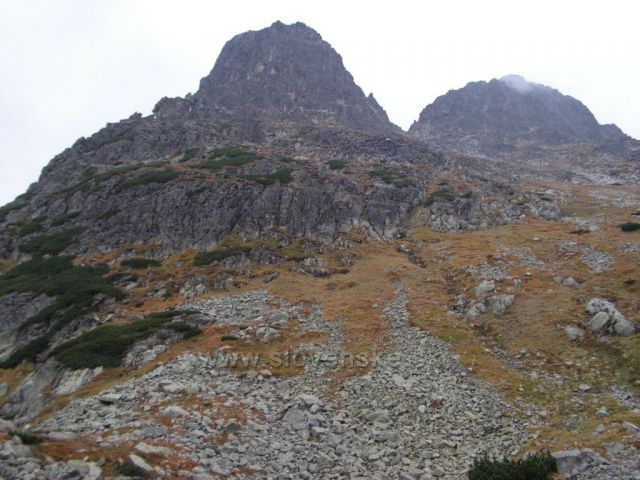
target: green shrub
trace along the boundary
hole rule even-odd
[[[51,226],[60,226],[73,219],[79,216],[81,212],[77,211],[75,212],[67,213],[54,218],[51,222]]]
[[[630,232],[635,231],[640,229],[640,223],[634,222],[627,222],[620,225],[619,226],[622,231],[626,232]]]
[[[389,170],[381,169],[374,169],[369,172],[370,176],[377,177],[379,178],[387,184],[391,184],[397,188],[403,188],[411,186],[415,183],[410,179],[403,173]]]
[[[214,262],[223,260],[228,257],[248,254],[251,250],[251,246],[240,246],[236,247],[217,248],[213,250],[205,252],[198,252],[195,257],[194,262],[194,266],[204,266],[212,264]]]
[[[346,161],[340,160],[331,160],[326,162],[330,169],[331,170],[337,170],[345,168],[347,165]]]
[[[236,341],[240,339],[236,336],[227,334],[228,335],[222,335],[220,338],[221,341]]]
[[[438,200],[443,200],[447,202],[453,202],[456,198],[454,194],[450,191],[445,189],[440,189],[430,194],[427,198],[425,202],[425,206],[429,206]]]
[[[144,269],[152,267],[156,267],[161,265],[160,261],[154,259],[140,258],[132,258],[121,261],[122,266],[134,269]]]
[[[20,250],[34,256],[55,255],[61,252],[74,243],[77,236],[81,233],[82,229],[80,228],[73,228],[56,233],[35,237],[20,245]]]
[[[215,149],[210,153],[209,158],[213,159],[214,158],[226,157],[229,158],[235,158],[242,157],[248,155],[256,155],[253,153],[249,152],[246,148],[238,146],[229,146]]]
[[[26,203],[22,202],[16,200],[5,205],[0,208],[0,222],[4,221],[9,213],[15,210],[23,209],[26,205]]]
[[[250,152],[242,147],[226,147],[213,150],[209,156],[207,161],[198,165],[197,167],[213,171],[217,171],[226,166],[239,166],[259,160],[261,157],[255,153]]]
[[[41,443],[42,439],[38,436],[30,432],[15,432],[15,435],[19,437],[23,444],[27,445],[31,445]]]
[[[116,187],[116,191],[120,192],[126,189],[148,184],[157,183],[161,184],[166,183],[177,178],[181,175],[178,171],[170,169],[164,169],[166,170],[153,171],[125,180]]]
[[[130,477],[139,477],[146,478],[147,476],[146,472],[141,468],[129,462],[123,463],[117,463],[115,467],[116,473],[121,476]]]
[[[277,182],[284,184],[290,183],[293,179],[291,173],[295,170],[291,168],[283,168],[269,175],[243,175],[242,178],[259,183],[265,186],[271,185]]]
[[[21,237],[23,237],[42,230],[43,228],[42,222],[46,219],[46,216],[42,216],[35,218],[31,219],[19,225],[16,231],[16,234]]]
[[[95,192],[101,190],[104,183],[113,178],[137,171],[142,168],[159,168],[167,164],[165,162],[157,162],[153,163],[149,163],[123,166],[116,167],[100,174],[96,174],[94,169],[89,170],[87,176],[78,183],[61,191],[61,194],[70,195],[78,191],[89,192]]]
[[[124,297],[124,293],[112,285],[111,281],[103,276],[107,271],[107,267],[96,267],[76,266],[72,264],[73,257],[60,257],[42,258],[38,257],[18,265],[0,277],[0,295],[11,293],[26,293],[45,294],[56,298],[55,302],[21,324],[21,330],[36,324],[52,323],[50,331],[17,350],[4,362],[0,364],[0,368],[9,368],[17,365],[24,360],[34,361],[39,353],[45,350],[53,334],[75,319],[94,310],[93,298],[97,293],[120,299]]]
[[[500,461],[484,457],[475,461],[468,473],[469,480],[545,480],[550,479],[553,473],[557,472],[557,466],[555,458],[548,452],[531,455],[524,459],[515,461],[506,459]]]
[[[201,148],[195,147],[188,149],[184,151],[182,158],[181,157],[180,162],[186,162],[197,156]]]
[[[123,325],[111,325],[98,327],[81,335],[75,339],[61,345],[53,350],[52,355],[67,367],[74,369],[103,367],[108,368],[120,366],[127,352],[136,342],[148,337],[162,329],[171,329],[183,334],[183,338],[189,338],[199,334],[200,330],[180,322],[171,323],[174,318],[183,312],[172,310],[150,315],[144,319],[136,321]]]

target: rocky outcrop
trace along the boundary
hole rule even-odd
[[[586,304],[586,310],[591,317],[588,325],[592,332],[596,334],[607,334],[623,336],[630,336],[636,333],[637,327],[622,314],[617,309],[613,303],[603,298],[593,298]]]
[[[301,23],[286,25],[277,21],[271,27],[258,31],[246,32],[235,37],[226,44],[219,56],[210,74],[202,80],[194,99],[197,104],[221,112],[228,117],[271,122],[285,120],[304,124],[340,126],[352,130],[379,132],[400,132],[399,128],[391,124],[385,112],[371,95],[367,97],[355,83],[350,73],[345,69],[340,56],[317,32]]]
[[[433,229],[441,232],[473,230],[520,222],[528,215],[551,220],[556,220],[560,218],[560,208],[555,202],[542,200],[539,195],[519,192],[511,190],[494,192],[479,189],[474,192],[468,191],[461,194],[454,192],[448,187],[443,187],[429,194],[426,201],[426,223]]]
[[[18,345],[18,339],[20,331],[20,327],[29,319],[53,303],[54,299],[43,294],[35,297],[29,294],[13,293],[0,297],[0,361],[5,360],[15,349]]]
[[[455,150],[465,154],[475,155],[504,156],[527,150],[532,154],[538,149],[583,143],[596,144],[625,141],[626,136],[614,125],[600,125],[588,109],[580,102],[549,87],[529,82],[515,74],[487,82],[471,82],[461,89],[453,90],[438,98],[424,109],[409,130],[410,134],[440,148]]]

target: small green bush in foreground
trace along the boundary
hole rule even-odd
[[[548,452],[544,452],[531,455],[524,459],[518,460],[494,460],[486,457],[476,460],[469,470],[468,475],[469,480],[546,480],[550,479],[553,473],[557,472],[557,466],[555,458]]]

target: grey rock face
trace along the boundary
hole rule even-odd
[[[64,372],[54,391],[54,395],[57,396],[65,395],[76,391],[81,387],[90,382],[104,370],[101,366],[94,369],[84,369],[68,371]]]
[[[317,32],[300,22],[289,26],[277,21],[271,27],[258,31],[246,32],[235,37],[225,45],[211,73],[201,81],[199,90],[194,97],[197,103],[234,117],[247,118],[266,118],[270,120],[291,120],[300,123],[336,125],[355,130],[382,132],[399,132],[398,128],[390,123],[385,112],[371,95],[367,97],[355,83],[350,73],[345,69],[340,56]]]
[[[45,308],[53,303],[54,299],[45,295],[41,295],[35,298],[32,295],[13,293],[0,297],[0,333],[0,360],[6,359],[18,345],[19,330],[21,325],[27,320]]]
[[[466,154],[509,155],[526,146],[534,147],[553,146],[582,143],[600,143],[626,137],[616,126],[600,126],[588,109],[577,100],[549,87],[528,82],[521,77],[509,76],[502,79],[494,79],[488,82],[471,82],[461,89],[453,90],[438,98],[421,112],[420,117],[410,128],[409,133],[441,148],[456,150]]]

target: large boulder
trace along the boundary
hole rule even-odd
[[[488,307],[493,313],[497,315],[501,315],[505,313],[508,308],[513,304],[515,297],[514,295],[495,295],[487,298],[486,303]]]
[[[594,334],[605,334],[623,336],[630,336],[635,334],[637,329],[636,325],[619,312],[613,303],[603,298],[596,297],[588,301],[586,306],[586,310],[591,317],[589,321],[589,327]]]

